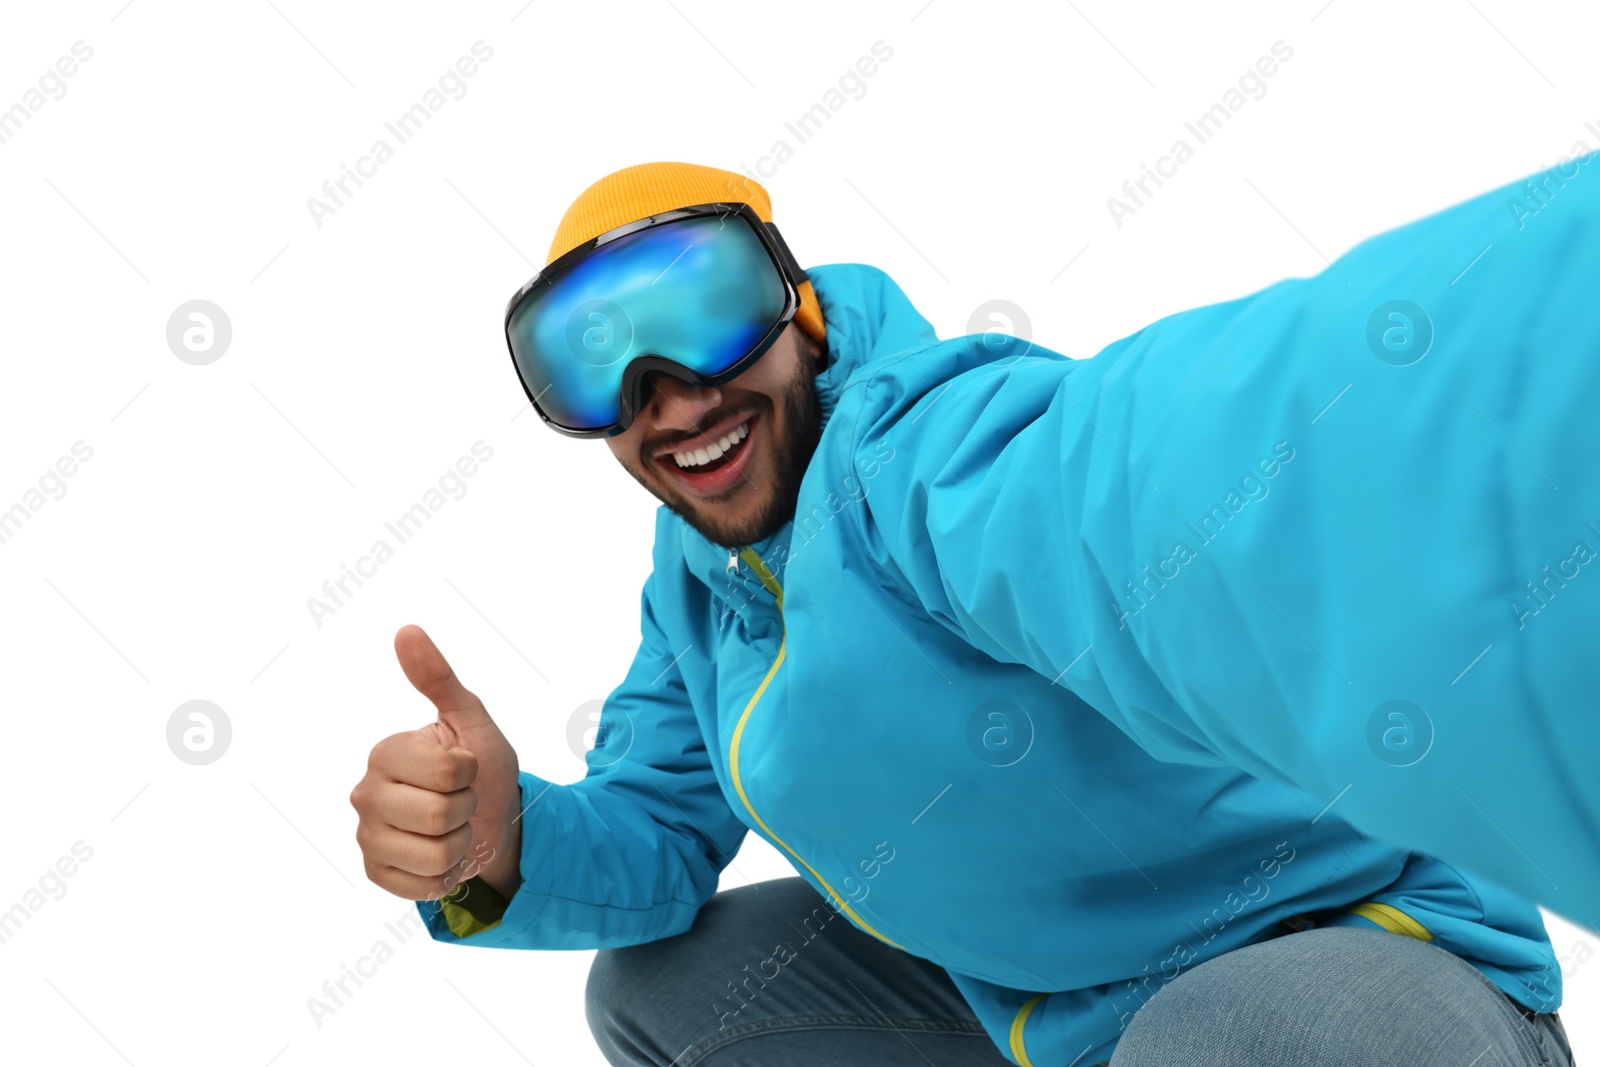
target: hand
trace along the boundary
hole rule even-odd
[[[405,626],[395,635],[395,653],[410,683],[434,704],[439,719],[421,729],[395,734],[378,743],[370,754],[367,772],[349,796],[359,816],[357,835],[369,880],[408,900],[436,900],[462,881],[479,875],[509,901],[520,884],[520,844],[518,756],[478,698],[463,686],[433,642],[418,626]]]

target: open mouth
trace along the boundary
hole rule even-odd
[[[735,421],[685,443],[676,449],[655,455],[655,462],[681,484],[697,495],[706,496],[717,494],[748,480],[744,472],[748,466],[759,417],[754,414],[748,414]]]

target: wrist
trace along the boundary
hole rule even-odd
[[[509,902],[515,896],[522,882],[520,863],[521,826],[520,821],[507,822],[501,835],[501,840],[495,843],[491,855],[479,865],[475,875]]]

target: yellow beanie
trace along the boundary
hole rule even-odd
[[[740,202],[749,204],[763,222],[771,221],[770,195],[759,183],[742,175],[717,168],[677,162],[658,162],[631,166],[606,175],[585,189],[564,213],[549,250],[546,265],[577,246],[609,230],[660,212],[702,203]],[[811,282],[799,284],[800,305],[793,320],[820,344],[825,340],[825,323]]]

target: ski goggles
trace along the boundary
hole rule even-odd
[[[535,410],[551,428],[573,437],[606,437],[625,431],[643,403],[648,376],[659,372],[702,387],[720,385],[742,373],[774,343],[799,308],[799,284],[809,280],[775,227],[745,203],[709,203],[666,211],[607,231],[555,259],[517,292],[506,308],[505,335],[521,383]]]

